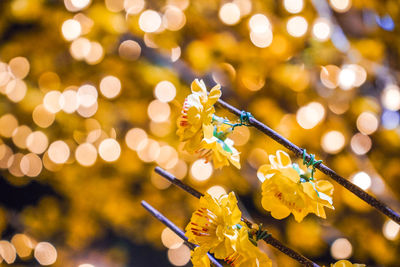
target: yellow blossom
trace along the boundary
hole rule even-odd
[[[214,133],[216,126],[210,125],[203,125],[204,137],[201,143],[201,148],[198,152],[200,153],[200,157],[204,158],[208,161],[213,161],[214,168],[220,168],[224,166],[228,166],[230,161],[235,167],[240,168],[240,157],[239,153],[233,146],[233,140],[225,137],[221,138],[217,138]],[[226,134],[226,131],[223,131],[222,134]]]
[[[244,224],[239,231],[238,237],[234,245],[234,252],[223,260],[227,261],[226,262],[232,266],[239,267],[261,267],[259,266],[267,267],[271,267],[272,263],[268,256],[265,253],[261,252],[259,248],[252,243],[249,239],[249,235],[248,233],[250,229]]]
[[[331,264],[331,267],[364,267],[367,265],[363,264],[353,264],[349,261],[345,260],[340,260],[333,264]]]
[[[209,259],[207,254],[208,250],[203,247],[196,247],[191,253],[191,261],[193,265],[193,267],[210,267],[210,259]]]
[[[177,128],[178,126],[177,134],[180,138],[180,140],[185,142],[184,149],[192,153],[198,149],[204,135],[203,134],[202,126],[211,124],[213,113],[214,115],[215,110],[213,105],[217,102],[221,95],[220,85],[214,86],[208,95],[206,86],[202,80],[195,79],[191,85],[192,94],[188,95],[185,100],[181,114],[177,121]]]
[[[208,251],[208,250],[218,258],[223,258],[232,253],[232,243],[237,237],[237,232],[236,228],[241,220],[241,213],[237,205],[237,200],[234,193],[232,192],[228,195],[224,195],[219,198],[215,198],[207,194],[200,198],[200,206],[193,214],[189,223],[186,227],[186,236],[188,237],[189,241],[198,245]]]
[[[262,205],[265,210],[270,211],[272,216],[277,219],[282,219],[288,216],[292,213],[296,221],[301,222],[308,213],[315,213],[318,217],[326,218],[324,207],[328,207],[333,209],[332,200],[333,187],[331,183],[326,180],[301,182],[299,173],[294,167],[288,154],[279,150],[276,154],[269,157],[270,164],[263,165],[259,169],[257,175],[263,182],[262,187]]]

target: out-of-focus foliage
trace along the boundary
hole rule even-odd
[[[394,0],[313,0],[238,0],[230,1],[208,0],[124,0],[2,0],[0,4],[0,156],[2,204],[0,209],[1,257],[8,263],[13,263],[17,252],[16,264],[52,264],[56,258],[54,266],[152,266],[165,264],[135,250],[140,247],[154,253],[147,245],[162,251],[173,265],[186,265],[191,253],[175,236],[140,207],[140,200],[147,200],[180,227],[186,225],[197,205],[197,199],[171,186],[151,170],[159,165],[203,192],[217,195],[234,190],[241,200],[242,213],[261,223],[277,238],[320,264],[328,265],[342,258],[372,266],[398,266],[399,227],[332,181],[335,187],[333,198],[335,210],[327,210],[326,221],[310,214],[299,224],[291,218],[276,221],[261,207],[261,190],[256,171],[281,146],[252,128],[238,126],[231,136],[240,154],[242,170],[231,167],[215,170],[212,165],[184,152],[176,134],[176,123],[191,82],[196,77],[203,78],[209,89],[217,83],[222,85],[222,98],[235,106],[246,110],[296,144],[314,154],[337,172],[399,211],[400,135],[399,42],[400,4]],[[296,266],[296,262],[275,250],[261,246],[278,266]],[[217,109],[218,116],[236,119],[223,110]],[[317,171],[316,179],[328,179]]]

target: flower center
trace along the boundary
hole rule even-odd
[[[235,252],[234,252],[230,255],[224,259],[225,262],[231,266],[235,266],[235,264],[241,256],[236,250]]]
[[[189,105],[187,99],[185,99],[181,113],[180,122],[180,126],[184,127],[189,125],[189,123],[187,119],[187,114],[189,107]]]
[[[217,226],[217,216],[206,208],[199,208],[195,213],[196,217],[198,215],[200,220],[196,223],[197,222],[190,222],[191,226],[191,231],[194,235],[199,236],[208,237],[212,235],[215,235],[215,233]]]
[[[296,205],[296,201],[297,200],[288,198],[290,199],[285,198],[284,194],[282,192],[278,191],[276,191],[274,195],[275,199],[276,198],[283,204],[291,209],[296,210],[299,212],[303,211],[302,210],[302,208],[301,208]]]

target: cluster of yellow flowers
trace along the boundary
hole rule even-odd
[[[270,164],[263,165],[259,169],[257,175],[262,182],[262,205],[265,210],[270,211],[272,216],[277,219],[285,218],[292,213],[297,221],[301,222],[307,214],[313,213],[322,218],[326,218],[324,207],[334,208],[332,202],[333,185],[327,180],[314,181],[314,179],[301,179],[310,175],[310,172],[306,173],[300,169],[297,164],[293,164],[288,154],[279,150],[275,155],[269,155]],[[185,100],[181,115],[178,120],[178,128],[177,132],[181,141],[185,142],[184,149],[190,153],[196,153],[207,161],[213,161],[214,167],[218,168],[228,165],[230,161],[235,167],[240,168],[240,159],[238,151],[233,146],[233,141],[227,137],[233,130],[232,124],[223,119],[216,116],[214,105],[221,96],[221,88],[218,84],[211,89],[209,93],[203,81],[196,79],[191,85],[191,93]]]
[[[283,151],[278,150],[275,155],[269,155],[269,164],[262,165],[258,170],[257,175],[262,182],[262,205],[265,210],[270,211],[272,216],[277,219],[282,219],[288,216],[292,213],[296,221],[301,222],[308,213],[315,213],[318,217],[327,218],[323,207],[327,207],[334,209],[332,202],[333,186],[329,181],[323,180],[314,181],[301,179],[300,175],[304,173],[299,169],[297,165],[292,163],[288,154]]]
[[[200,198],[199,207],[193,214],[190,221],[185,230],[189,241],[197,245],[192,254],[192,262],[195,267],[211,266],[207,253],[213,253],[215,258],[222,259],[231,266],[272,266],[271,259],[257,247],[258,237],[254,227],[250,227],[241,220],[241,212],[237,205],[237,200],[233,192],[215,199],[208,194]],[[334,209],[332,202],[333,186],[328,180],[316,180],[313,175],[315,170],[314,165],[319,162],[314,160],[314,155],[307,164],[307,172],[301,170],[297,164],[292,162],[289,155],[285,151],[278,150],[275,155],[269,155],[269,164],[262,165],[258,170],[257,176],[262,183],[262,205],[264,209],[271,212],[273,218],[280,219],[286,218],[292,213],[297,222],[301,222],[309,213],[313,213],[322,218],[326,218],[324,207]],[[185,142],[184,149],[190,153],[195,153],[208,161],[212,161],[216,168],[232,164],[240,168],[239,154],[233,146],[233,141],[226,137],[235,129],[234,124],[225,119],[216,116],[214,106],[221,96],[220,85],[214,86],[209,93],[203,81],[196,79],[191,86],[192,93],[185,99],[181,115],[178,120],[178,128],[177,132],[181,141]],[[339,261],[330,267],[361,267],[366,265],[358,264],[353,264],[348,261]]]
[[[232,130],[232,127],[215,118],[215,110],[213,105],[217,102],[221,95],[220,85],[214,86],[209,93],[203,81],[197,79],[191,83],[191,89],[192,93],[186,98],[183,106],[181,115],[178,120],[178,128],[177,133],[181,141],[185,142],[184,149],[190,153],[197,153],[199,157],[204,158],[208,161],[212,160],[215,168],[218,168],[229,165],[229,161],[238,168],[240,168],[240,159],[239,152],[233,146],[233,141],[227,137]]]
[[[222,259],[230,265],[238,267],[243,266],[267,266],[272,266],[271,260],[255,245],[256,243],[249,238],[257,239],[253,236],[254,231],[241,221],[241,212],[237,205],[236,195],[232,192],[227,195],[223,195],[219,198],[215,198],[207,194],[199,199],[199,207],[193,214],[189,223],[186,228],[186,234],[190,242],[199,245],[192,253],[192,262],[195,267],[201,267],[210,266],[210,262],[207,256],[208,252],[213,253],[215,258]]]

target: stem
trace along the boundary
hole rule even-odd
[[[368,193],[348,180],[341,176],[331,169],[323,164],[318,164],[314,167],[316,168],[333,179],[338,183],[354,194],[374,208],[381,212],[400,225],[400,215],[385,204]],[[249,117],[249,123],[256,128],[274,140],[293,152],[297,157],[302,158],[303,156],[303,149],[294,144],[287,139],[253,117]],[[222,107],[226,109],[237,116],[240,116],[242,112],[224,101],[219,99],[217,103]],[[308,162],[311,158],[308,153],[305,153],[305,157]]]
[[[182,239],[187,246],[192,250],[198,246],[188,241],[188,239],[185,235],[183,231],[157,210],[145,201],[143,200],[142,199],[141,204],[142,206],[157,219],[169,228]],[[223,267],[211,254],[207,253],[210,260],[215,266],[219,267]]]
[[[284,245],[279,241],[270,235],[263,239],[267,244],[269,244],[290,257],[296,260],[300,263],[306,266],[316,267],[320,267],[320,266],[299,253]],[[157,166],[154,171],[165,178],[173,184],[178,187],[197,198],[204,196],[204,195],[195,189],[185,184],[178,179],[174,176],[160,167]],[[245,218],[241,218],[243,222],[244,222],[250,226],[254,224]]]

